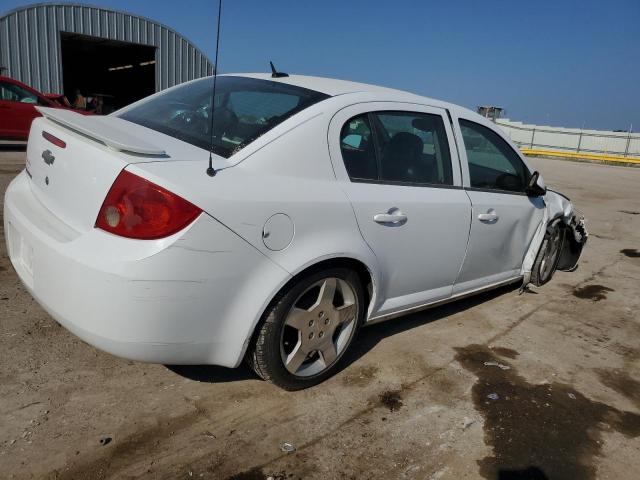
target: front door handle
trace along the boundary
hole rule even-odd
[[[395,226],[403,225],[407,220],[407,215],[403,213],[397,208],[391,208],[385,213],[381,213],[377,214],[373,217],[374,221],[380,224],[383,224]]]
[[[495,222],[500,218],[497,214],[494,209],[490,209],[486,212],[488,213],[483,213],[478,215],[478,219],[482,222],[491,223]]]

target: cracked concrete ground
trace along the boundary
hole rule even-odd
[[[531,159],[549,185],[568,195],[586,215],[591,236],[580,268],[575,273],[560,273],[546,286],[519,296],[516,289],[505,289],[363,329],[343,371],[322,385],[302,392],[287,393],[257,379],[249,370],[211,367],[170,367],[125,361],[93,349],[57,325],[27,294],[11,268],[4,245],[0,249],[0,478],[161,478],[282,479],[286,478],[531,479],[636,479],[640,470],[640,257],[640,169],[567,162],[561,160]],[[0,191],[23,166],[24,152],[0,151]],[[296,450],[285,454],[280,447],[286,441]]]

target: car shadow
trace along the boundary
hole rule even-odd
[[[26,151],[26,143],[15,143],[17,144],[9,143],[0,143],[0,152],[22,152]]]
[[[336,374],[345,369],[372,350],[379,342],[402,332],[428,324],[467,310],[492,299],[517,290],[521,284],[517,283],[472,296],[416,313],[411,314],[362,328],[350,349],[346,353],[339,369]],[[178,375],[190,380],[207,383],[223,383],[255,379],[260,379],[244,361],[239,367],[235,368],[207,365],[164,365],[168,369]]]
[[[491,290],[418,312],[362,328],[350,349],[346,353],[340,369],[343,370],[365,355],[383,340],[398,334],[445,318],[455,314],[463,312],[478,305],[511,292],[517,291],[520,287],[520,282]]]
[[[254,379],[260,378],[254,373],[250,367],[243,362],[238,368],[229,368],[220,366],[208,365],[164,365],[167,369],[180,376],[190,380],[205,383],[224,383],[231,382]]]

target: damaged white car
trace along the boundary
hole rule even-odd
[[[26,169],[12,182],[6,193],[4,219],[11,262],[30,293],[57,321],[91,345],[128,359],[169,364],[213,364],[236,368],[245,358],[260,376],[288,390],[312,386],[334,374],[360,327],[512,282],[541,285],[550,280],[555,270],[574,270],[587,237],[583,219],[565,197],[546,189],[541,177],[494,124],[462,107],[400,91],[338,80],[300,76],[245,74],[218,76],[212,114],[212,78],[195,80],[149,97],[107,117],[86,117],[67,110],[39,109],[45,117],[34,120],[29,137]]]

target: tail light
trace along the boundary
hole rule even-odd
[[[42,137],[44,138],[55,145],[61,148],[66,148],[66,143],[62,140],[51,134],[50,133],[43,130],[42,133]]]
[[[201,213],[200,209],[189,202],[167,190],[134,174],[123,170],[116,179],[105,199],[98,215],[95,226],[113,234],[130,238],[150,240],[166,237],[180,231],[192,222]]]

